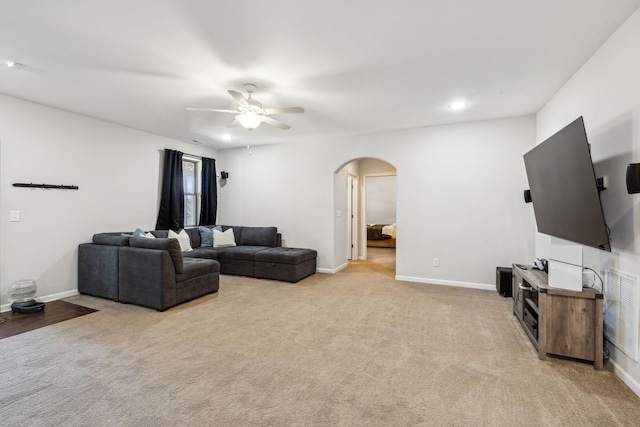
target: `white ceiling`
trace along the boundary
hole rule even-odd
[[[216,149],[360,134],[473,120],[533,114],[567,81],[621,23],[640,6],[640,0],[321,0],[234,1],[212,0],[117,0],[91,1],[69,0],[0,0],[0,62],[16,61],[25,65],[20,71],[0,65],[0,92],[5,94],[181,140],[199,140]],[[302,106],[306,113],[273,116],[293,126],[287,132],[264,124],[257,129],[226,128],[234,120],[231,114],[187,111],[186,107],[236,108],[226,89],[242,90],[247,81],[259,86],[254,96],[266,106]],[[447,106],[456,99],[466,99],[468,109],[453,113]],[[230,142],[223,139],[225,132],[232,136]]]

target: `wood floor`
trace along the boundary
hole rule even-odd
[[[96,310],[60,300],[46,303],[45,309],[41,312],[29,314],[22,314],[9,312],[5,313],[0,313],[0,318],[4,319],[5,323],[0,323],[0,339],[6,338],[15,335],[81,316],[95,312]]]

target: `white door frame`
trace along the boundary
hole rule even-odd
[[[350,260],[358,259],[358,212],[359,212],[358,205],[358,177],[349,173],[347,181],[347,240],[347,259]]]

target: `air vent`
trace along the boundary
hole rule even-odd
[[[623,352],[637,362],[638,358],[639,310],[638,302],[640,291],[638,287],[638,278],[612,270],[605,270],[604,299],[604,332],[607,339]]]

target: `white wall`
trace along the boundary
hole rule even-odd
[[[626,164],[640,162],[640,38],[640,10],[627,20],[594,55],[537,114],[537,141],[541,142],[577,117],[583,116],[597,176],[606,176],[609,182],[608,187],[601,195],[605,218],[611,230],[612,253],[584,247],[584,265],[599,271],[603,278],[605,268],[611,268],[640,278],[640,245],[638,237],[640,232],[640,195],[627,195],[625,183]],[[629,358],[609,343],[615,372],[640,396],[640,364]],[[545,258],[548,251],[549,238],[539,234],[536,240],[536,254]]]
[[[531,206],[524,203],[522,193],[527,184],[522,155],[535,145],[535,122],[532,116],[415,129],[340,139],[252,147],[253,154],[249,155],[246,149],[223,150],[219,154],[219,166],[232,174],[228,184],[219,192],[219,214],[221,222],[252,225],[277,225],[287,246],[313,248],[319,251],[319,268],[332,271],[346,261],[346,256],[334,257],[336,248],[344,247],[344,242],[335,246],[335,239],[345,239],[344,232],[336,233],[334,217],[334,174],[344,165],[354,159],[369,157],[385,160],[397,168],[397,222],[403,226],[398,229],[397,276],[407,280],[495,288],[495,268],[517,262],[529,262],[533,256],[535,226]],[[440,257],[440,267],[431,267],[432,257]]]
[[[159,202],[160,162],[163,148],[177,149],[184,152],[216,158],[216,151],[32,103],[0,95],[0,303],[7,309],[8,292],[13,281],[26,278],[37,279],[38,296],[49,299],[77,293],[77,244],[90,241],[93,234],[98,232],[132,230],[137,228],[154,229]],[[16,188],[11,185],[15,182],[78,185],[80,190],[51,190]],[[9,222],[9,211],[20,211],[21,222]]]

